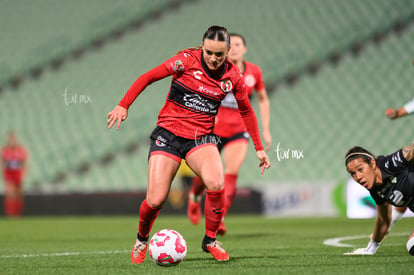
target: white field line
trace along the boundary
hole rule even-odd
[[[30,254],[10,255],[0,255],[0,259],[21,258],[42,257],[51,257],[70,256],[91,255],[113,254],[118,254],[129,253],[129,251],[127,250],[114,250],[112,251],[100,251],[80,252],[68,252],[48,253]]]
[[[360,239],[369,239],[370,237],[370,235],[365,234],[363,235],[359,235],[345,236],[333,238],[325,239],[323,243],[323,244],[328,246],[343,247],[354,247],[354,245],[343,243],[343,241],[346,241]],[[400,232],[398,233],[390,233],[390,236],[409,236],[410,232]]]

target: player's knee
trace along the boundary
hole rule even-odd
[[[212,191],[218,191],[224,188],[224,182],[221,177],[210,177],[206,179],[203,179],[204,184],[205,183],[207,190]]]
[[[150,207],[158,209],[158,208],[162,208],[163,205],[165,201],[165,198],[157,197],[147,197],[147,202]]]

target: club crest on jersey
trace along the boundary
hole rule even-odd
[[[223,92],[227,93],[231,91],[233,87],[231,80],[228,79],[226,80],[221,81],[220,85]]]
[[[172,68],[174,71],[175,72],[183,71],[184,70],[184,66],[181,60],[177,60],[174,62],[174,66],[173,64]]]
[[[249,87],[254,87],[255,83],[256,85],[256,80],[253,75],[249,74],[245,76],[245,85]]]

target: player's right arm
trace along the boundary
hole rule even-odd
[[[108,113],[107,118],[107,124],[110,129],[116,122],[116,129],[119,129],[122,121],[126,119],[128,115],[128,108],[145,88],[152,83],[173,74],[165,67],[164,63],[158,66],[140,76],[132,85],[118,105],[112,111]]]

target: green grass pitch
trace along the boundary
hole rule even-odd
[[[0,218],[0,274],[165,274],[302,274],[414,274],[414,257],[409,255],[405,247],[408,234],[414,227],[413,218],[404,219],[395,225],[389,237],[384,240],[375,256],[342,256],[344,252],[350,251],[354,248],[366,246],[374,223],[374,219],[362,220],[351,220],[343,218],[265,218],[260,216],[230,215],[226,218],[227,234],[218,238],[230,255],[230,260],[226,263],[215,262],[211,255],[204,253],[200,247],[204,229],[203,221],[195,227],[183,216],[171,216],[161,213],[154,225],[151,235],[159,229],[170,228],[179,231],[187,241],[188,249],[187,257],[180,265],[173,267],[160,267],[151,262],[148,254],[144,263],[140,265],[130,264],[130,251],[134,242],[139,217],[122,216],[54,217],[25,217],[18,219]],[[348,236],[352,238],[341,242],[355,247],[340,247],[324,245],[325,239]]]

